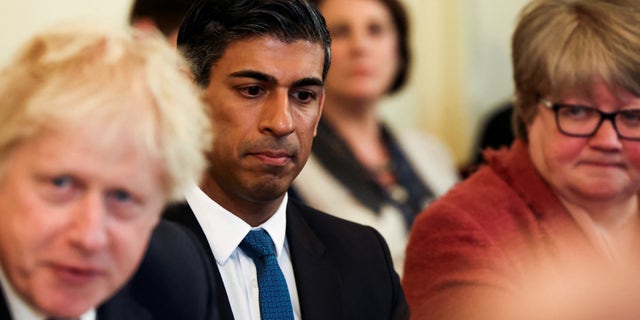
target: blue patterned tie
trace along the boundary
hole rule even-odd
[[[291,302],[286,281],[277,261],[274,245],[270,236],[264,229],[250,231],[240,244],[240,248],[253,260],[256,268],[259,288],[259,297],[261,320],[293,320],[293,314]]]

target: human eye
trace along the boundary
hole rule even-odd
[[[622,124],[629,127],[640,127],[640,109],[635,109],[631,110],[624,110],[619,112],[617,116],[618,117],[617,121],[621,122],[621,124]]]
[[[260,96],[266,92],[266,90],[260,86],[256,85],[249,85],[251,86],[247,86],[239,87],[238,90],[242,96],[249,98],[255,98]]]
[[[80,190],[80,183],[70,175],[44,175],[39,177],[39,190],[44,199],[53,203],[63,203],[74,198]]]
[[[339,38],[346,37],[349,33],[349,27],[345,24],[340,24],[334,26],[330,28],[330,34],[332,38]]]
[[[370,34],[375,35],[379,35],[384,33],[384,26],[379,23],[371,23],[368,28]]]
[[[583,106],[577,105],[560,105],[559,113],[561,117],[573,120],[589,120],[598,115],[598,112],[594,109],[590,107]]]
[[[317,93],[311,90],[300,90],[293,92],[292,96],[298,101],[304,104],[310,103],[311,102],[317,99]]]
[[[107,207],[118,216],[124,218],[130,218],[136,216],[140,206],[140,201],[129,191],[125,189],[118,188],[107,191],[106,195],[106,199]]]
[[[129,202],[132,200],[132,196],[128,191],[120,189],[116,189],[109,192],[109,197],[115,201],[123,203]]]
[[[62,175],[60,176],[55,176],[50,179],[50,182],[53,188],[59,189],[63,190],[64,189],[72,188],[71,187],[73,183],[72,179],[70,176]]]

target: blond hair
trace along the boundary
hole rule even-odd
[[[85,21],[64,22],[34,36],[23,47],[0,75],[0,148],[0,175],[4,175],[7,158],[13,148],[25,140],[50,130],[74,128],[99,128],[102,137],[94,143],[117,144],[117,132],[126,128],[132,133],[130,139],[153,159],[158,159],[162,165],[165,194],[171,200],[182,199],[185,188],[199,181],[206,165],[205,155],[211,144],[210,121],[198,90],[184,71],[187,65],[161,35],[138,34],[133,29],[118,30],[93,24]]]
[[[584,90],[598,77],[611,87],[618,86],[640,96],[640,0],[533,0],[522,11],[512,39],[512,57],[515,86],[514,128],[517,137],[527,139],[526,125],[531,122],[536,114],[538,101],[544,95],[561,95],[570,90]]]

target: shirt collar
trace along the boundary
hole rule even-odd
[[[17,293],[7,278],[0,263],[0,286],[5,296],[9,310],[13,319],[28,320],[39,320],[48,318],[44,314],[38,311],[25,302]],[[80,320],[96,320],[96,312],[95,308],[93,308],[81,315]]]
[[[286,193],[283,200],[273,216],[259,226],[253,228],[241,219],[221,206],[206,195],[199,187],[195,185],[185,193],[185,197],[188,203],[205,234],[209,245],[218,264],[224,265],[231,255],[237,248],[241,242],[251,229],[255,229],[264,228],[271,237],[274,243],[278,257],[283,252],[286,232],[286,207],[288,200],[288,196]]]

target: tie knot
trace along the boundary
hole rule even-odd
[[[252,259],[269,255],[275,255],[275,247],[271,238],[267,232],[263,229],[250,231],[245,237],[240,244],[240,248]]]

